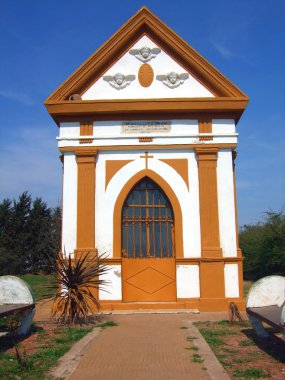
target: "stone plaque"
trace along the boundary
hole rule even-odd
[[[124,134],[133,134],[154,133],[167,133],[171,131],[171,121],[141,121],[137,122],[123,122],[122,125],[121,132]]]

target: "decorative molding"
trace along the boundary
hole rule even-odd
[[[160,159],[160,161],[161,161],[172,167],[182,178],[184,181],[187,187],[187,188],[189,192],[189,188],[188,169],[188,160],[186,159]]]
[[[89,122],[80,123],[80,136],[93,136],[93,122],[91,121]],[[80,139],[79,142],[81,144],[89,144],[93,142],[93,138],[83,138],[85,139]]]
[[[167,182],[159,175],[153,171],[149,169],[145,169],[138,172],[125,184],[117,198],[114,208],[113,219],[114,232],[113,237],[113,254],[114,258],[121,258],[121,222],[122,208],[126,198],[130,191],[137,182],[146,176],[153,180],[160,186],[167,196],[172,206],[174,214],[175,222],[175,258],[183,258],[183,234],[182,213],[180,204],[173,190]]]
[[[153,137],[140,137],[139,140],[140,143],[146,143],[153,142]]]
[[[45,104],[49,113],[57,123],[64,121],[76,121],[85,117],[89,120],[91,116],[93,121],[100,120],[106,120],[106,116],[110,120],[121,120],[122,118],[131,120],[138,119],[150,119],[159,118],[163,119],[190,118],[206,113],[215,114],[215,117],[219,119],[232,118],[238,121],[245,108],[248,101],[241,98],[217,98],[171,98],[149,99],[127,99],[84,101],[51,101]]]
[[[103,76],[103,80],[108,82],[112,87],[118,90],[126,88],[131,82],[135,80],[135,75],[125,75],[121,73],[117,73],[112,76],[113,75],[107,75]]]
[[[212,132],[212,120],[207,118],[202,118],[204,119],[199,119],[199,134],[207,134],[207,133],[211,134]],[[213,137],[211,136],[199,136],[199,141],[209,141],[213,140]]]
[[[201,158],[205,148],[215,150],[216,152],[220,149],[226,149],[224,148],[232,149],[236,148],[237,144],[233,143],[208,144],[199,144],[176,144],[156,145],[158,144],[148,145],[142,147],[147,150],[150,149],[162,150],[169,149],[167,150],[186,149],[194,149],[201,152]],[[99,150],[104,150],[108,151],[117,150],[121,150],[125,151],[128,150],[132,151],[133,150],[137,150],[139,146],[137,145],[116,145],[112,146],[108,145],[97,146],[79,147],[73,146],[59,147],[59,152],[75,152],[76,155],[85,154],[85,151],[96,155]]]
[[[185,80],[186,80],[189,78],[189,74],[187,73],[182,73],[180,74],[176,72],[171,72],[167,74],[158,75],[157,74],[156,79],[162,82],[163,84],[172,89],[176,88],[183,84]]]
[[[129,163],[133,161],[134,160],[107,160],[105,163],[105,190],[106,190],[109,183],[115,174],[122,168]]]
[[[248,97],[216,69],[205,59],[191,47],[173,31],[160,20],[147,8],[143,7],[129,20],[104,44],[90,57],[60,86],[51,94],[45,102],[46,106],[51,103],[65,101],[74,93],[83,94],[94,83],[119,59],[123,56],[142,35],[146,35],[183,67],[188,72],[208,89],[212,93],[218,97],[229,97],[242,98],[245,102],[245,106],[248,101]]]
[[[145,63],[146,64],[141,65],[138,73],[138,79],[141,86],[146,88],[150,86],[152,84],[154,77],[154,72],[152,68],[149,64]]]
[[[139,60],[144,63],[148,62],[152,59],[156,58],[156,57],[160,52],[161,54],[161,49],[157,47],[152,48],[145,46],[141,47],[143,48],[137,49],[131,49],[128,53],[134,56]]]

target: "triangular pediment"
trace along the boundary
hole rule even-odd
[[[215,96],[187,70],[182,66],[146,35],[144,35],[134,44],[130,47],[122,57],[118,60],[82,94],[82,100],[119,99],[139,99],[162,98],[190,98],[211,97]]]
[[[220,100],[228,99],[241,102],[237,107],[237,102],[233,108],[243,110],[248,100],[247,96],[174,32],[145,7],[143,7],[88,59],[47,99],[45,103],[51,115],[60,114],[58,105],[67,104],[71,102],[86,104],[86,108],[79,107],[82,114],[87,107],[91,113],[91,103],[99,102],[100,107],[107,112],[111,105],[111,100],[124,102],[139,99],[143,101],[154,99],[182,99],[185,104],[180,107],[189,109],[189,102],[203,100],[203,104],[195,105],[193,109],[203,109],[206,98],[211,100],[208,109],[220,107]],[[143,46],[150,49],[149,55],[144,57],[142,51]],[[106,107],[101,104],[106,101]],[[142,104],[141,111],[145,111]],[[127,108],[131,108],[128,104]],[[226,108],[230,108],[227,104]]]

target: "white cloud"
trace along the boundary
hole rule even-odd
[[[30,98],[28,94],[23,93],[10,90],[1,90],[0,88],[0,96],[7,99],[21,103],[29,106],[34,104],[34,101]]]
[[[234,58],[235,56],[235,54],[230,51],[230,50],[218,43],[212,42],[213,47],[218,51],[223,58],[230,60]]]

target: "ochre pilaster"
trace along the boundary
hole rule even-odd
[[[88,252],[95,254],[95,167],[96,153],[85,151],[83,152],[77,152],[78,179],[77,200],[77,247],[75,253],[77,257]]]
[[[198,158],[199,188],[200,208],[201,239],[202,257],[218,257],[222,255],[222,251],[220,247],[219,226],[218,206],[217,183],[217,175],[216,171],[217,163],[217,155],[218,149],[210,147],[202,147],[195,150]]]
[[[200,206],[201,245],[201,252],[202,260],[200,266],[201,298],[206,300],[221,299],[225,298],[224,269],[224,264],[214,260],[222,257],[222,249],[220,248],[219,225],[218,205],[217,182],[217,155],[218,149],[207,146],[195,149],[198,159],[199,190]]]

